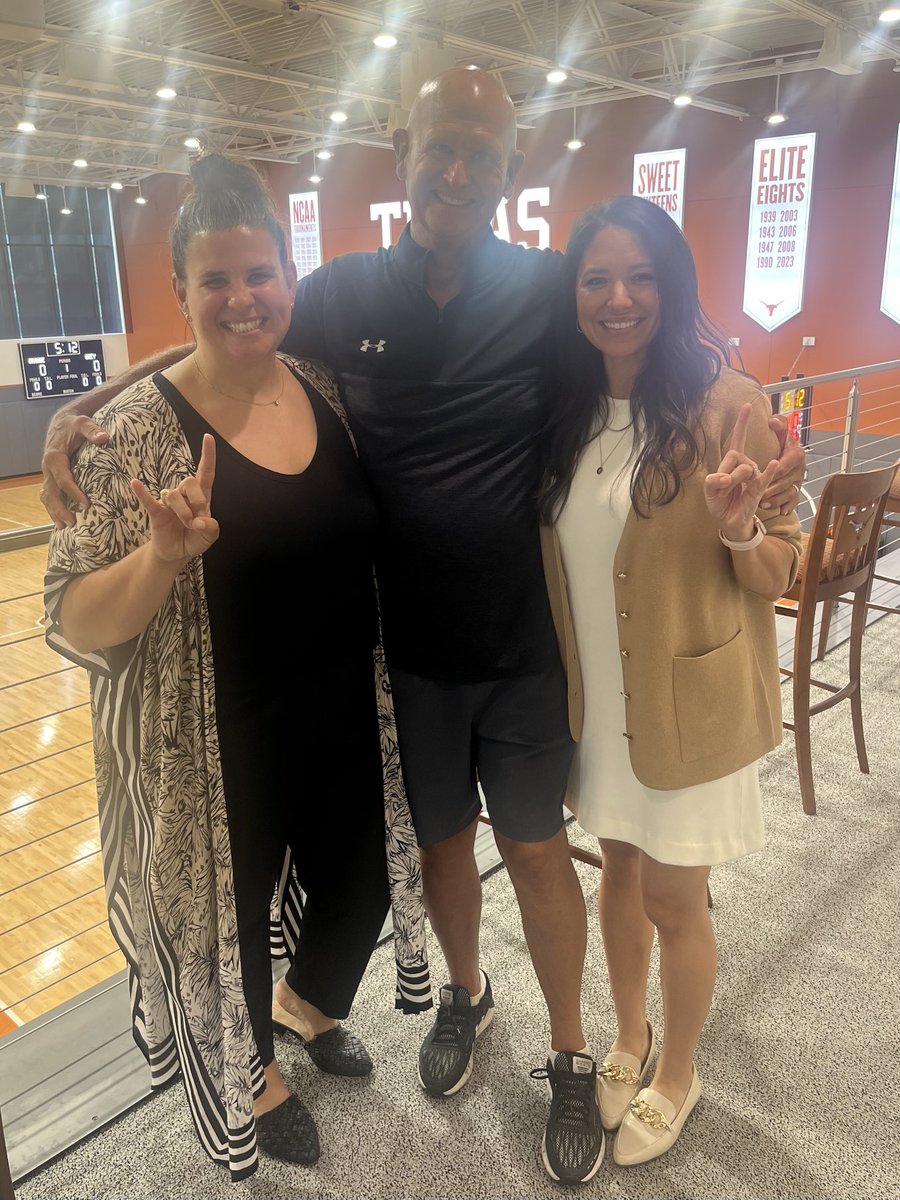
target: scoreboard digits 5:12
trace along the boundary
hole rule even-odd
[[[86,392],[104,382],[105,376],[102,342],[99,338],[87,340],[66,339],[46,342],[20,343],[19,347],[26,397],[30,399],[71,395]]]

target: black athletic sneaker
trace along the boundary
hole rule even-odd
[[[478,1004],[472,1006],[469,993],[464,986],[449,984],[441,987],[439,1008],[435,1022],[423,1041],[419,1055],[418,1073],[421,1085],[429,1094],[450,1096],[459,1091],[469,1079],[472,1071],[475,1039],[487,1028],[493,1018],[494,1006],[490,982],[485,974],[484,994]]]
[[[551,1090],[551,1105],[542,1145],[542,1156],[545,1169],[554,1180],[564,1183],[585,1182],[593,1178],[603,1161],[605,1144],[597,1095],[597,1069],[595,1060],[586,1053],[557,1052],[553,1061],[548,1058],[546,1069],[541,1068],[531,1071],[532,1078],[548,1079]]]

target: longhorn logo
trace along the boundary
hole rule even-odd
[[[759,301],[763,306],[767,308],[769,317],[773,316],[775,309],[781,305],[784,301],[778,301],[773,304],[763,301]]]
[[[384,352],[386,341],[382,339],[376,342],[372,342],[367,338],[360,344],[360,351],[367,352],[371,349],[375,350],[377,354]]]

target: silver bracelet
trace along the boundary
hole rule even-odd
[[[759,518],[754,514],[753,521],[755,531],[753,536],[749,540],[741,541],[732,541],[725,536],[720,527],[719,532],[719,537],[723,544],[732,551],[748,551],[753,549],[762,543],[766,536],[766,531],[765,527]]]

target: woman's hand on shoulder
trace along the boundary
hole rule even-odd
[[[196,475],[188,477],[175,489],[163,491],[157,501],[142,482],[136,479],[131,481],[131,489],[150,518],[150,543],[155,554],[165,562],[187,561],[194,556],[204,553],[219,537],[219,524],[211,515],[211,494],[215,476],[216,456],[215,440],[211,434],[205,434]]]
[[[763,470],[745,453],[747,428],[753,409],[751,402],[742,406],[735,425],[729,448],[722,459],[716,472],[707,475],[705,482],[705,498],[709,511],[718,521],[722,532],[730,541],[749,541],[753,534],[753,520],[762,498],[778,467],[778,460],[773,458]]]

